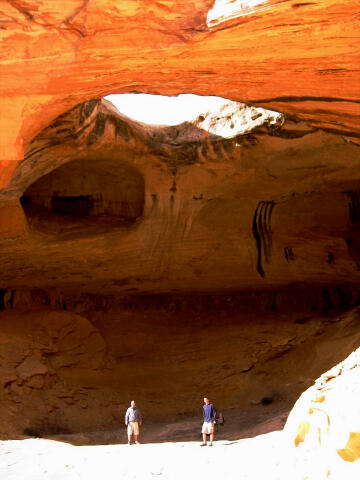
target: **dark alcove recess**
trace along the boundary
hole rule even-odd
[[[34,182],[24,193],[20,200],[29,223],[33,227],[48,233],[63,233],[70,229],[74,231],[96,228],[129,227],[143,214],[144,202],[144,179],[142,174],[133,166],[125,162],[119,162],[113,159],[107,160],[93,160],[81,159],[72,161],[63,165]]]

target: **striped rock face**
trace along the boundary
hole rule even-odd
[[[52,2],[12,1],[1,5],[3,64],[0,169],[0,237],[17,240],[15,257],[8,241],[4,240],[8,260],[3,274],[4,289],[12,284],[85,286],[85,290],[111,290],[126,282],[132,291],[207,291],[281,287],[298,282],[322,284],[358,283],[360,258],[357,234],[360,207],[358,199],[359,161],[359,61],[354,42],[358,27],[356,16],[357,2],[244,1],[146,2],[131,0],[115,4],[109,0]],[[110,93],[145,92],[173,95],[184,92],[217,95],[254,105],[246,111],[231,102],[220,112],[206,112],[193,123],[166,129],[144,127],[122,117],[99,99]],[[59,243],[45,274],[40,266],[48,255],[48,238],[53,240],[81,238],[75,245]],[[73,211],[72,219],[64,218],[62,234],[53,214],[61,215]],[[265,109],[257,120],[254,106],[282,112],[266,118]],[[116,241],[94,239],[98,233],[111,230]],[[121,274],[104,268],[104,263],[122,263]],[[240,128],[246,116],[252,117],[246,131]],[[96,285],[90,285],[96,269]],[[87,239],[84,231],[93,232]]]
[[[336,286],[357,286],[359,280],[360,248],[358,236],[360,217],[359,189],[360,167],[359,147],[342,136],[315,127],[277,112],[229,101],[217,109],[210,109],[193,119],[175,126],[152,126],[133,121],[122,115],[107,100],[91,100],[75,107],[57,118],[30,142],[9,183],[1,192],[1,247],[8,257],[2,273],[3,287],[56,288],[106,294],[151,293],[220,293],[249,290],[281,290],[293,285]]]
[[[3,56],[2,99],[1,134],[0,169],[1,186],[8,185],[29,141],[60,114],[82,102],[109,94],[135,91],[170,95],[189,92],[205,95],[219,95],[234,100],[250,102],[294,115],[319,127],[335,130],[344,135],[359,136],[359,60],[355,40],[358,36],[357,0],[341,2],[334,0],[305,2],[272,0],[256,1],[203,0],[179,2],[169,0],[165,2],[130,0],[115,3],[111,0],[69,0],[65,2],[54,0],[13,0],[0,5]]]

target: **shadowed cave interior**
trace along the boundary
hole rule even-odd
[[[90,228],[102,223],[114,225],[125,224],[129,225],[136,221],[142,214],[144,206],[144,178],[136,168],[125,162],[118,162],[105,159],[89,161],[85,158],[68,162],[45,175],[28,187],[20,199],[29,223],[38,228],[44,230],[55,229],[60,222],[63,227],[67,224],[74,228]]]
[[[228,440],[281,429],[296,399],[324,371],[351,353],[358,345],[360,244],[359,240],[358,147],[342,141],[341,136],[312,128],[291,118],[282,125],[257,124],[249,133],[226,138],[219,135],[234,120],[233,115],[219,113],[212,122],[216,135],[201,128],[210,112],[177,126],[147,126],[123,116],[105,100],[91,100],[60,116],[31,142],[15,178],[21,210],[17,212],[25,232],[14,250],[10,238],[2,240],[7,256],[0,299],[2,333],[0,347],[2,382],[0,424],[2,437],[17,438],[28,435],[61,439],[77,444],[122,443],[125,439],[123,416],[131,399],[135,398],[146,419],[142,431],[143,441],[198,440],[203,395],[209,396],[227,419],[215,434]],[[41,171],[32,177],[26,167],[31,161]],[[344,159],[348,160],[340,175],[334,177]],[[243,106],[230,105],[237,116]]]

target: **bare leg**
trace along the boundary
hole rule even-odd
[[[213,443],[214,439],[214,432],[211,432],[210,438],[210,442]]]
[[[203,443],[206,444],[207,442],[206,434],[204,432],[203,437]]]

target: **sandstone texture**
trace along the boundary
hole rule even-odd
[[[9,0],[1,3],[3,66],[2,70],[1,185],[6,187],[23,155],[23,150],[32,138],[60,114],[84,101],[114,93],[137,91],[162,94],[189,92],[205,95],[216,94],[230,99],[255,103],[295,115],[313,124],[347,135],[359,136],[359,88],[358,6],[355,0],[340,2],[334,0],[305,2],[272,0],[261,2],[217,0],[142,2],[135,0],[115,3],[109,0],[70,0],[66,2]]]
[[[228,420],[218,433],[222,438],[235,439],[281,429],[292,406],[299,396],[324,371],[351,353],[360,343],[358,307],[347,306],[347,312],[339,301],[339,292],[319,291],[311,298],[306,291],[302,297],[288,291],[274,299],[274,294],[194,297],[138,296],[122,298],[118,296],[61,295],[55,291],[14,291],[11,303],[9,294],[5,296],[6,309],[1,312],[0,352],[2,375],[0,425],[1,438],[19,438],[28,435],[62,439],[77,444],[124,442],[123,417],[130,400],[135,398],[146,419],[142,433],[143,442],[198,440],[203,396],[210,393],[215,404]],[[359,296],[355,291],[342,291],[343,295],[356,305]],[[328,302],[330,297],[334,300],[331,308]]]
[[[357,1],[207,0],[185,1],[40,0],[8,0],[0,3],[1,52],[0,179],[0,437],[0,476],[6,478],[100,478],[106,465],[107,478],[154,478],[189,478],[189,466],[195,459],[206,478],[239,478],[239,464],[243,466],[243,479],[259,479],[265,465],[269,479],[314,480],[359,479],[359,423],[360,137],[360,85],[359,14]],[[204,111],[195,119],[172,127],[141,124],[123,115],[103,96],[130,92],[175,95],[185,92],[226,97],[230,101],[217,110]],[[150,445],[140,446],[143,458],[132,471],[135,456],[119,446],[95,447],[93,458],[86,445],[124,443],[123,415],[134,397],[144,413],[142,440]],[[199,440],[202,400],[208,394],[227,421],[216,433],[223,442],[212,458],[207,450],[195,453],[193,441]],[[281,429],[285,430],[244,442],[237,440]],[[50,439],[63,443],[23,439],[30,437]],[[84,446],[76,450],[64,442]]]
[[[0,225],[4,288],[26,287],[37,288],[57,287],[107,293],[206,292],[252,289],[275,289],[299,282],[326,285],[358,284],[360,259],[358,233],[359,215],[359,46],[354,41],[358,33],[356,2],[235,1],[157,2],[112,2],[106,0],[55,2],[9,1],[1,3],[3,62],[1,89],[2,94]],[[251,128],[239,131],[244,116],[242,104],[230,104],[219,112],[205,112],[196,121],[169,128],[145,126],[127,119],[101,98],[108,93],[141,92],[169,94],[188,92],[214,94],[283,112],[279,115],[248,109]]]
[[[360,352],[358,348],[346,359],[322,375],[316,380],[315,384],[302,394],[291,412],[284,429],[287,434],[292,437],[296,448],[301,452],[301,456],[309,459],[310,465],[308,469],[309,478],[322,478],[331,477],[331,473],[337,470],[341,470],[341,465],[345,463],[357,465],[360,469],[360,415],[358,397],[359,399],[359,366]]]
[[[170,127],[144,126],[123,116],[106,100],[93,100],[78,106],[59,117],[31,141],[9,184],[1,193],[1,250],[6,257],[3,267],[2,281],[5,288],[38,288],[57,287],[97,293],[157,293],[233,291],[255,289],[279,289],[295,283],[322,285],[359,285],[360,250],[358,236],[360,213],[359,193],[360,151],[358,146],[340,136],[285,117],[281,114],[230,102],[218,111],[206,112],[193,121]]]
[[[53,434],[66,431],[66,421],[70,426],[71,411],[75,404],[77,411],[77,416],[81,419],[82,411],[87,408],[87,400],[88,394],[86,388],[91,389],[91,381],[100,381],[101,373],[109,362],[106,345],[103,338],[87,319],[70,312],[36,310],[31,312],[24,312],[20,316],[3,314],[1,318],[1,345],[0,349],[1,365],[1,402],[4,407],[1,417],[2,435],[8,436],[17,424],[23,433],[27,431],[40,433],[46,431]],[[78,387],[74,390],[68,387],[74,377]],[[67,410],[69,414],[63,414],[63,409]],[[85,383],[85,389],[80,388]]]

